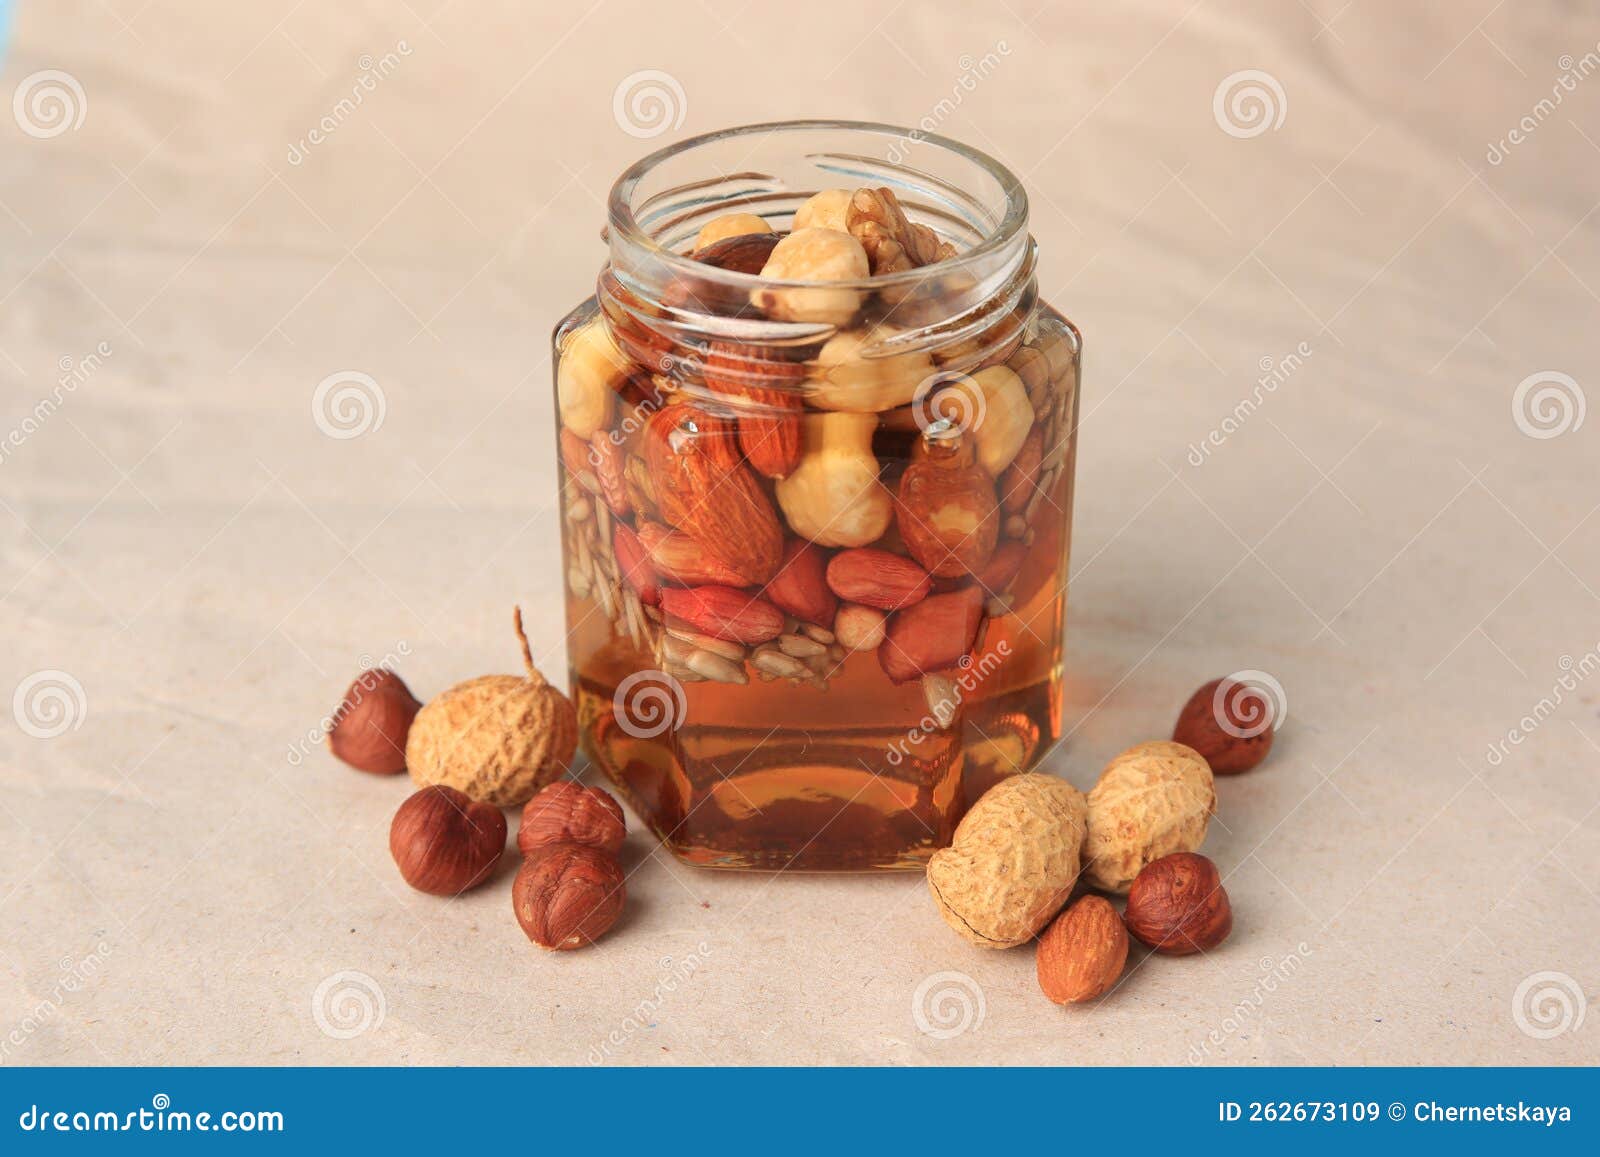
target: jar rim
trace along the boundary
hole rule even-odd
[[[670,271],[737,286],[815,286],[815,282],[770,278],[710,266],[660,243],[638,223],[631,200],[639,184],[655,167],[693,149],[738,137],[786,131],[845,130],[931,145],[960,157],[978,167],[999,185],[1005,196],[1005,210],[1000,220],[978,243],[952,257],[929,266],[845,281],[827,282],[829,286],[875,290],[918,284],[935,271],[942,274],[981,264],[1025,237],[1029,207],[1027,195],[1019,178],[994,156],[940,134],[885,123],[840,119],[801,119],[734,126],[692,136],[645,155],[624,170],[612,186],[607,199],[608,231],[611,238],[644,251]]]

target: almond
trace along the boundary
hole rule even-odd
[[[632,514],[633,508],[625,478],[626,451],[610,432],[600,431],[592,437],[587,448],[587,460],[599,482],[602,499],[615,514],[624,518]]]
[[[650,416],[643,435],[644,454],[663,517],[677,528],[693,536],[711,558],[739,575],[743,586],[764,584],[775,573],[782,556],[784,536],[773,504],[739,456],[733,424],[694,404],[674,404]]]
[[[841,551],[828,564],[826,576],[828,586],[841,599],[889,611],[909,606],[925,598],[931,588],[930,576],[920,565],[904,557],[878,548],[854,548]]]
[[[781,609],[803,622],[825,626],[833,622],[839,600],[826,582],[826,553],[814,544],[795,538],[787,544],[777,573],[765,588],[764,595]]]
[[[1025,510],[1035,491],[1043,452],[1043,432],[1037,425],[1028,433],[1011,464],[1001,476],[999,489],[1004,510],[1012,515]]]
[[[729,587],[712,585],[689,588],[668,588],[661,591],[660,605],[663,612],[702,633],[718,639],[747,644],[761,643],[774,638],[783,632],[785,621],[783,613],[767,600]]]
[[[589,442],[562,426],[558,435],[558,440],[562,462],[574,480],[578,481],[587,476],[598,480],[589,457]]]
[[[784,478],[794,470],[802,458],[802,403],[794,388],[804,379],[804,366],[742,343],[714,342],[702,368],[707,387],[736,400],[739,443],[751,467],[767,478]]]
[[[1027,549],[1021,541],[1009,540],[1000,544],[988,562],[976,576],[978,583],[987,593],[999,593],[1009,587],[1020,571],[1027,556]]]
[[[968,587],[951,593],[931,595],[916,604],[898,612],[890,619],[883,644],[878,649],[880,665],[894,683],[903,683],[927,673],[956,666],[972,646],[982,614],[984,594],[978,587]]]
[[[671,581],[691,586],[710,584],[732,586],[743,585],[742,577],[713,559],[692,536],[653,522],[641,522],[638,527],[638,538],[653,567],[659,575]]]
[[[1098,998],[1113,988],[1123,972],[1129,948],[1128,935],[1121,918],[1111,903],[1099,896],[1084,896],[1061,913],[1040,937],[1036,954],[1036,970],[1040,987],[1048,998],[1056,1004],[1080,1003]]]
[[[619,571],[622,577],[646,605],[654,605],[659,602],[660,593],[659,580],[646,552],[636,533],[624,523],[618,522],[613,527],[613,547]]]
[[[705,278],[681,276],[669,285],[662,295],[662,306],[669,310],[730,316],[750,311],[747,292]],[[782,236],[769,232],[730,236],[714,242],[693,253],[694,261],[732,272],[752,275],[759,274]]]

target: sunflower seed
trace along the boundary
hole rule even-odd
[[[744,684],[749,681],[742,666],[708,650],[695,650],[689,657],[686,664],[690,670],[702,675],[708,679],[723,683]]]

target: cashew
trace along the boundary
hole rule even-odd
[[[706,223],[698,232],[693,249],[697,253],[718,241],[737,236],[768,233],[772,231],[768,223],[761,217],[748,213],[733,213],[719,216]]]
[[[869,276],[868,258],[860,243],[848,233],[830,229],[806,228],[797,230],[778,242],[759,274],[763,279],[815,282],[836,282],[863,279]],[[776,320],[845,325],[854,317],[861,303],[861,291],[842,287],[796,288],[761,287],[751,292],[752,303]]]
[[[862,352],[888,340],[900,332],[891,327],[880,326],[868,331],[843,331],[829,339],[816,356],[817,376],[811,383],[810,402],[824,409],[870,413],[893,409],[907,404],[912,400],[920,383],[935,371],[932,362],[925,352],[912,351],[879,356],[862,356]]]
[[[581,438],[586,439],[609,424],[612,415],[616,390],[627,374],[630,364],[614,343],[602,319],[597,317],[569,334],[561,349],[557,380],[559,412],[563,425]]]
[[[775,495],[792,530],[825,547],[862,547],[879,539],[891,524],[894,500],[879,480],[879,465],[870,445],[877,420],[872,414],[823,413],[806,415],[804,435],[805,452],[798,467],[789,476],[776,482]]]
[[[811,227],[817,227],[847,232],[847,213],[852,197],[852,190],[830,189],[815,193],[795,211],[792,228],[798,230]]]

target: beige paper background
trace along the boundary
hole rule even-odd
[[[1580,678],[1600,644],[1600,414],[1551,438],[1524,434],[1512,412],[1517,383],[1547,370],[1572,376],[1568,400],[1600,406],[1600,79],[1586,76],[1546,111],[1537,107],[1600,41],[1600,20],[1561,3],[1231,2],[741,5],[410,0],[268,6],[177,0],[24,0],[0,97],[0,432],[22,430],[65,366],[99,365],[0,460],[0,692],[58,670],[83,688],[65,733],[43,740],[0,711],[0,1035],[4,1063],[1030,1063],[1593,1063],[1600,1059],[1600,976],[1600,677]],[[1288,689],[1289,719],[1269,766],[1225,783],[1208,851],[1227,873],[1238,930],[1205,959],[1147,961],[1100,1007],[1060,1011],[1037,994],[1031,953],[971,950],[941,926],[918,878],[773,878],[703,874],[667,861],[636,831],[627,919],[596,951],[550,956],[531,949],[509,915],[508,878],[451,904],[407,892],[388,861],[386,826],[407,785],[350,773],[319,748],[290,760],[365,656],[392,654],[420,693],[514,664],[507,610],[520,600],[551,670],[562,661],[547,332],[593,283],[605,188],[627,161],[676,135],[801,114],[934,123],[1009,162],[1032,190],[1045,296],[1081,324],[1087,345],[1069,652],[1069,739],[1049,766],[1083,787],[1121,746],[1164,734],[1191,688],[1231,669],[1269,670]],[[350,440],[325,436],[310,412],[316,383],[342,369],[371,374],[386,398],[382,426]],[[6,114],[16,88],[41,69],[63,69],[82,87],[82,126],[39,139]],[[619,128],[612,92],[640,69],[666,70],[682,88],[682,125],[647,142]],[[1283,124],[1250,138],[1228,135],[1212,113],[1218,83],[1242,69],[1266,70],[1282,87]],[[1311,356],[1198,467],[1186,455],[1252,391],[1261,363],[1305,342]],[[399,63],[298,165],[289,152],[385,52]],[[1494,767],[1486,750],[1538,711],[1530,736]],[[1526,116],[1535,128],[1496,165],[1485,154]],[[918,1005],[953,1017],[951,1037],[921,1031]],[[1567,998],[1513,1007],[1520,985]]]

